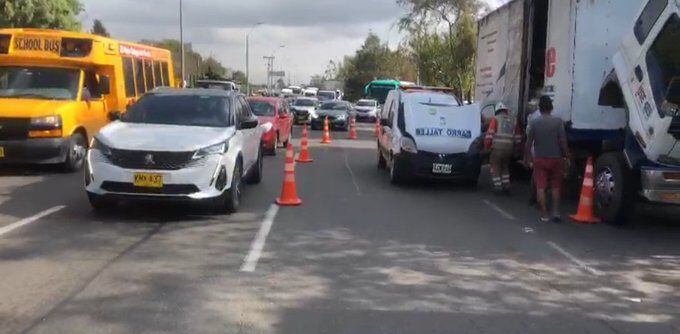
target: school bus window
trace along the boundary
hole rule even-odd
[[[147,90],[150,90],[154,88],[153,71],[153,64],[151,60],[144,60],[144,67],[145,79]]]
[[[137,95],[141,95],[145,93],[146,89],[144,79],[144,74],[143,63],[141,59],[136,59],[135,57],[134,62],[135,66],[135,79],[137,91]]]
[[[164,84],[167,86],[171,86],[170,80],[169,77],[168,63],[167,62],[163,62],[161,63],[162,67],[162,72],[164,80]]]
[[[159,87],[164,85],[162,75],[161,65],[160,62],[154,62],[154,66],[153,64],[154,70],[154,78],[155,86],[158,87]]]
[[[89,99],[101,99],[102,95],[101,96],[101,91],[98,80],[96,74],[92,71],[87,70],[85,74],[85,79],[84,84],[83,91],[87,90],[89,94]]]
[[[123,60],[123,70],[125,86],[126,97],[130,98],[136,96],[135,89],[135,80],[133,66],[133,59],[125,57]]]

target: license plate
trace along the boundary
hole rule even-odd
[[[4,158],[5,156],[4,147],[0,147],[0,158]]]
[[[452,172],[452,164],[444,164],[436,163],[434,164],[433,165],[433,170],[432,170],[434,174],[451,174]]]
[[[153,188],[163,188],[163,174],[139,173],[134,173],[134,186],[138,187]]]

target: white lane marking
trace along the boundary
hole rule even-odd
[[[482,201],[488,206],[492,208],[492,209],[496,211],[504,217],[510,220],[516,220],[516,219],[513,215],[491,202],[485,199],[485,200]]]
[[[243,264],[239,270],[243,272],[254,272],[265,245],[266,239],[270,231],[276,216],[279,209],[279,205],[272,204],[267,212],[266,211],[265,217],[257,234],[250,247],[250,250],[245,259]]]
[[[356,189],[357,195],[361,197],[361,193],[360,188],[356,180],[355,174],[354,173],[349,163],[347,151],[348,150],[344,150],[345,164],[345,165],[349,172],[353,183]]]
[[[28,217],[14,223],[1,228],[0,229],[0,237],[16,229],[34,222],[42,218],[64,209],[67,206],[57,206],[50,208],[30,217]]]
[[[585,271],[595,276],[602,276],[605,274],[598,270],[593,268],[573,255],[568,252],[552,241],[548,241],[547,244],[552,248],[580,267]]]

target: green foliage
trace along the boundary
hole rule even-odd
[[[474,88],[474,80],[476,45],[476,24],[477,14],[485,10],[487,6],[478,0],[398,0],[396,1],[409,12],[397,22],[400,30],[407,33],[407,43],[413,59],[416,62],[422,83],[430,85],[455,87],[463,99],[468,99],[472,96]]]
[[[232,80],[237,83],[240,84],[244,85],[246,82],[246,76],[244,72],[242,71],[237,70],[232,73]]]
[[[0,28],[34,28],[57,29],[77,31],[81,29],[81,22],[76,18],[83,8],[81,4],[78,0],[0,0]]]
[[[93,26],[91,30],[91,33],[97,35],[105,37],[110,37],[110,35],[108,31],[105,27],[102,21],[98,19],[94,19]]]
[[[356,51],[355,55],[345,57],[344,61],[337,66],[336,79],[344,81],[344,90],[346,97],[350,100],[355,100],[363,97],[365,85],[373,80],[383,78],[390,78],[408,81],[415,81],[416,77],[416,70],[414,65],[408,56],[408,52],[404,47],[400,47],[395,51],[390,50],[387,44],[383,43],[377,35],[370,33],[361,48]]]

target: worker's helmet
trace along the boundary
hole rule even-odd
[[[503,111],[505,111],[509,112],[509,110],[504,103],[500,102],[496,104],[495,113],[496,115]]]

